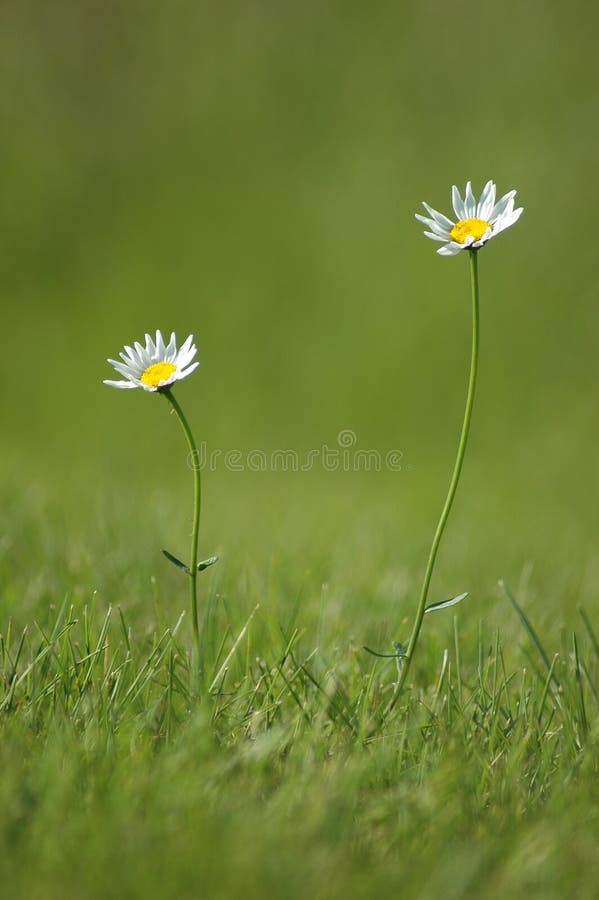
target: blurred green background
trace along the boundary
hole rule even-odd
[[[599,293],[594,221],[599,151],[596,36],[599,15],[588,3],[546,3],[336,2],[127,3],[23,0],[0,8],[2,261],[1,443],[3,616],[54,600],[58,592],[99,593],[105,603],[141,604],[153,576],[175,610],[184,602],[177,576],[157,554],[161,545],[183,555],[189,538],[190,484],[183,440],[159,397],[109,390],[107,357],[154,328],[195,335],[202,367],[177,392],[199,438],[211,449],[308,450],[334,444],[341,429],[353,429],[360,447],[403,452],[401,472],[229,472],[221,465],[206,474],[201,551],[223,555],[215,584],[224,583],[232,559],[247,578],[235,584],[235,601],[243,609],[246,584],[273,606],[329,595],[331,613],[353,625],[380,628],[381,640],[392,636],[413,600],[455,452],[467,379],[470,332],[467,259],[440,259],[413,217],[423,199],[449,213],[450,185],[495,179],[500,193],[516,187],[525,212],[519,223],[480,255],[482,319],[481,372],[465,472],[435,575],[434,598],[470,587],[472,618],[501,622],[506,610],[495,601],[497,577],[528,588],[536,617],[551,622],[574,616],[576,602],[594,603],[599,575],[597,360]],[[267,596],[273,568],[288,585],[287,596]]]

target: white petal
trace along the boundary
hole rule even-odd
[[[492,227],[488,227],[485,231],[481,237],[477,240],[472,242],[472,246],[481,247],[489,240],[494,236],[494,231]]]
[[[428,231],[424,231],[424,235],[428,238],[440,242],[447,242],[449,239],[449,235],[442,236]]]
[[[156,348],[153,340],[151,336],[146,332],[145,337],[146,344],[145,345],[145,352],[154,360],[156,353]]]
[[[176,337],[174,332],[172,332],[170,338],[169,343],[166,348],[165,353],[165,359],[168,361],[173,361],[176,355],[177,350],[176,343]]]
[[[476,215],[479,216],[480,210],[486,201],[493,184],[493,181],[487,181],[484,186],[482,190],[477,204],[476,211]]]
[[[433,225],[430,229],[433,233],[446,240],[450,239],[451,230],[444,229],[437,225]]]
[[[157,389],[157,387],[152,385],[148,385],[141,381],[136,379],[135,382],[135,386],[149,392],[155,392]]]
[[[426,225],[429,230],[441,237],[445,240],[449,240],[449,230],[444,229],[433,220],[416,214],[416,216],[422,223]]]
[[[454,242],[450,242],[443,247],[439,248],[437,251],[438,254],[444,256],[451,256],[455,255],[460,252],[463,248],[463,246]]]
[[[415,218],[428,227],[433,228],[437,223],[431,218],[426,217],[421,214],[415,214]]]
[[[504,195],[495,205],[488,220],[492,222],[502,215],[508,208],[511,201],[513,205],[513,200],[516,194],[515,190]]]
[[[193,341],[193,335],[190,334],[185,341],[181,347],[179,351],[179,353],[185,353],[189,350],[192,345]]]
[[[434,221],[443,228],[450,231],[454,224],[452,221],[441,213],[435,210],[431,207],[425,202],[422,202],[422,204]]]
[[[185,378],[189,375],[199,366],[199,362],[195,362],[186,369],[179,370],[177,380],[181,380]]]
[[[458,221],[468,218],[465,206],[458,189],[454,184],[452,187],[452,203],[456,217],[457,217]]]
[[[494,182],[488,181],[483,190],[477,209],[477,217],[482,219],[488,221],[490,215],[495,203],[496,189]]]
[[[514,209],[515,202],[513,197],[509,199],[502,213],[497,217],[495,221],[500,220],[506,216],[511,215]]]
[[[128,345],[125,345],[124,349],[124,353],[120,354],[121,358],[125,359],[125,353],[130,362],[134,363],[138,361],[138,357],[134,350]]]
[[[118,372],[126,377],[133,376],[137,374],[136,370],[132,367],[125,363],[120,361],[114,360],[109,359],[108,361],[113,368]]]
[[[138,386],[131,381],[121,381],[105,380],[102,382],[106,385],[121,389],[134,389]]]
[[[505,214],[494,226],[494,233],[496,234],[500,233],[510,227],[517,222],[523,212],[523,208],[519,208],[512,211],[509,215]]]
[[[178,354],[176,362],[178,368],[183,368],[187,366],[193,360],[196,355],[197,351],[195,347],[191,347],[188,352],[182,354],[180,353]]]
[[[465,194],[465,200],[466,218],[471,218],[475,217],[477,205],[472,190],[471,182],[469,180],[466,185]]]

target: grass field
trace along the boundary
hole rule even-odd
[[[392,892],[410,898],[595,898],[599,876],[599,568],[597,366],[599,292],[594,235],[599,137],[595,38],[599,16],[584,3],[441,4],[437,2],[192,4],[28,2],[0,10],[3,232],[0,379],[0,894],[16,898],[370,898]],[[368,654],[408,639],[432,536],[455,456],[468,373],[470,331],[467,259],[440,259],[413,218],[423,199],[449,213],[450,186],[472,180],[477,192],[492,177],[501,193],[516,188],[525,213],[517,224],[481,252],[481,359],[472,430],[462,478],[431,585],[431,602],[469,590],[462,605],[427,616],[405,690],[391,710],[397,662]],[[199,556],[219,555],[218,563],[200,574],[201,648],[196,676],[186,580],[160,553],[188,554],[192,479],[182,435],[161,397],[107,389],[108,357],[155,328],[195,336],[202,366],[175,390],[207,455]],[[398,462],[368,471],[354,465],[358,450]]]

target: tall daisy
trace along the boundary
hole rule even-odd
[[[198,449],[188,422],[172,390],[175,383],[188,377],[200,365],[195,359],[197,351],[192,334],[178,347],[175,333],[171,334],[168,344],[164,341],[161,331],[157,330],[154,338],[145,334],[145,345],[137,341],[127,346],[119,353],[120,360],[107,360],[125,380],[104,380],[105,385],[121,389],[141,388],[146,391],[159,393],[167,399],[182,427],[190,452],[189,459],[194,473],[194,504],[190,559],[189,566],[168,551],[163,550],[164,555],[190,578],[190,594],[196,665],[199,660],[199,630],[197,600],[197,574],[216,561],[216,556],[198,563],[198,543],[201,501],[201,481]]]
[[[454,605],[467,597],[467,592],[427,605],[428,594],[439,546],[451,509],[458,485],[464,459],[472,414],[478,366],[479,340],[479,310],[478,251],[483,245],[517,221],[522,213],[522,208],[514,209],[515,191],[510,191],[497,202],[495,184],[488,180],[479,199],[475,200],[470,182],[467,183],[463,199],[455,185],[452,190],[453,205],[456,218],[454,222],[424,203],[430,217],[416,216],[431,230],[425,231],[425,236],[445,244],[437,252],[448,257],[464,249],[469,251],[472,310],[472,334],[470,370],[464,416],[449,488],[431,544],[415,619],[407,647],[396,642],[399,677],[387,711],[393,708],[400,695],[412,661],[425,614]]]
[[[496,202],[496,186],[490,179],[485,185],[478,201],[473,195],[471,182],[467,182],[463,199],[455,184],[452,188],[452,203],[456,221],[453,221],[424,202],[423,205],[429,216],[416,214],[416,218],[428,227],[424,234],[432,240],[445,243],[436,251],[442,256],[453,256],[465,249],[478,249],[494,237],[516,223],[524,209],[515,207],[516,190],[509,191]]]

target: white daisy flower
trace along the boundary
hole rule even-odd
[[[122,361],[107,360],[127,380],[121,381],[104,380],[104,384],[117,388],[126,389],[140,388],[153,392],[162,390],[174,383],[187,377],[197,368],[200,362],[192,362],[198,350],[193,342],[193,335],[189,335],[181,347],[177,349],[175,332],[171,334],[169,344],[165,345],[161,332],[157,329],[155,340],[148,334],[145,335],[145,347],[137,341],[132,347],[125,345],[124,351],[119,353]]]
[[[492,238],[512,225],[518,220],[523,210],[522,208],[514,209],[515,189],[509,192],[496,202],[496,187],[493,181],[488,181],[484,187],[479,200],[475,200],[470,181],[466,185],[463,200],[455,184],[452,189],[452,204],[457,221],[453,222],[423,201],[423,205],[431,218],[416,214],[416,218],[426,225],[429,230],[423,232],[427,237],[444,244],[437,252],[444,256],[452,256],[465,249],[478,249]]]

